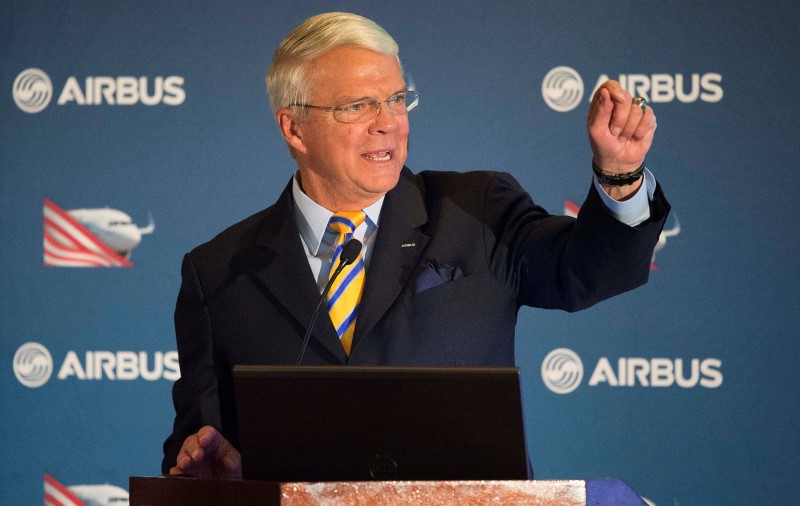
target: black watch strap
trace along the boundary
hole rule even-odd
[[[645,168],[644,160],[640,167],[633,172],[621,174],[612,174],[603,172],[592,160],[592,169],[600,184],[611,186],[625,186],[633,184],[640,179]]]

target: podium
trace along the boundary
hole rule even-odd
[[[285,483],[251,480],[231,481],[162,476],[164,477],[130,477],[130,506],[143,506],[189,505],[198,506],[236,505],[285,506],[338,505],[368,506],[377,505],[416,506],[421,504],[466,506],[490,504],[556,506],[600,506],[604,505],[627,506],[646,506],[645,502],[622,481],[614,479],[592,480],[474,481],[396,481]]]

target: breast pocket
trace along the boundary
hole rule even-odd
[[[404,300],[407,315],[411,318],[439,313],[443,315],[450,314],[456,314],[464,310],[468,310],[470,305],[470,299],[480,298],[480,292],[483,282],[479,276],[466,276],[459,279],[442,284],[416,294],[412,295]]]

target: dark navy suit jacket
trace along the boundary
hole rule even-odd
[[[514,335],[518,308],[523,305],[576,311],[647,282],[652,252],[670,207],[657,188],[649,221],[631,228],[612,217],[592,186],[578,219],[549,215],[537,205],[509,174],[488,172],[459,173],[425,172],[416,175],[404,168],[398,185],[386,195],[366,280],[350,357],[346,357],[329,317],[319,316],[303,364],[510,366],[514,364]],[[290,184],[274,205],[233,226],[185,256],[182,268],[182,285],[174,313],[181,374],[172,391],[176,412],[174,431],[164,444],[164,473],[172,467],[184,439],[206,424],[217,427],[236,447],[238,441],[232,379],[233,364],[294,364],[309,320],[320,296],[296,225]]]

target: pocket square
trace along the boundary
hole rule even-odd
[[[429,261],[426,268],[417,278],[415,282],[415,294],[422,292],[429,289],[461,278],[464,276],[461,268],[447,265],[438,265]]]

